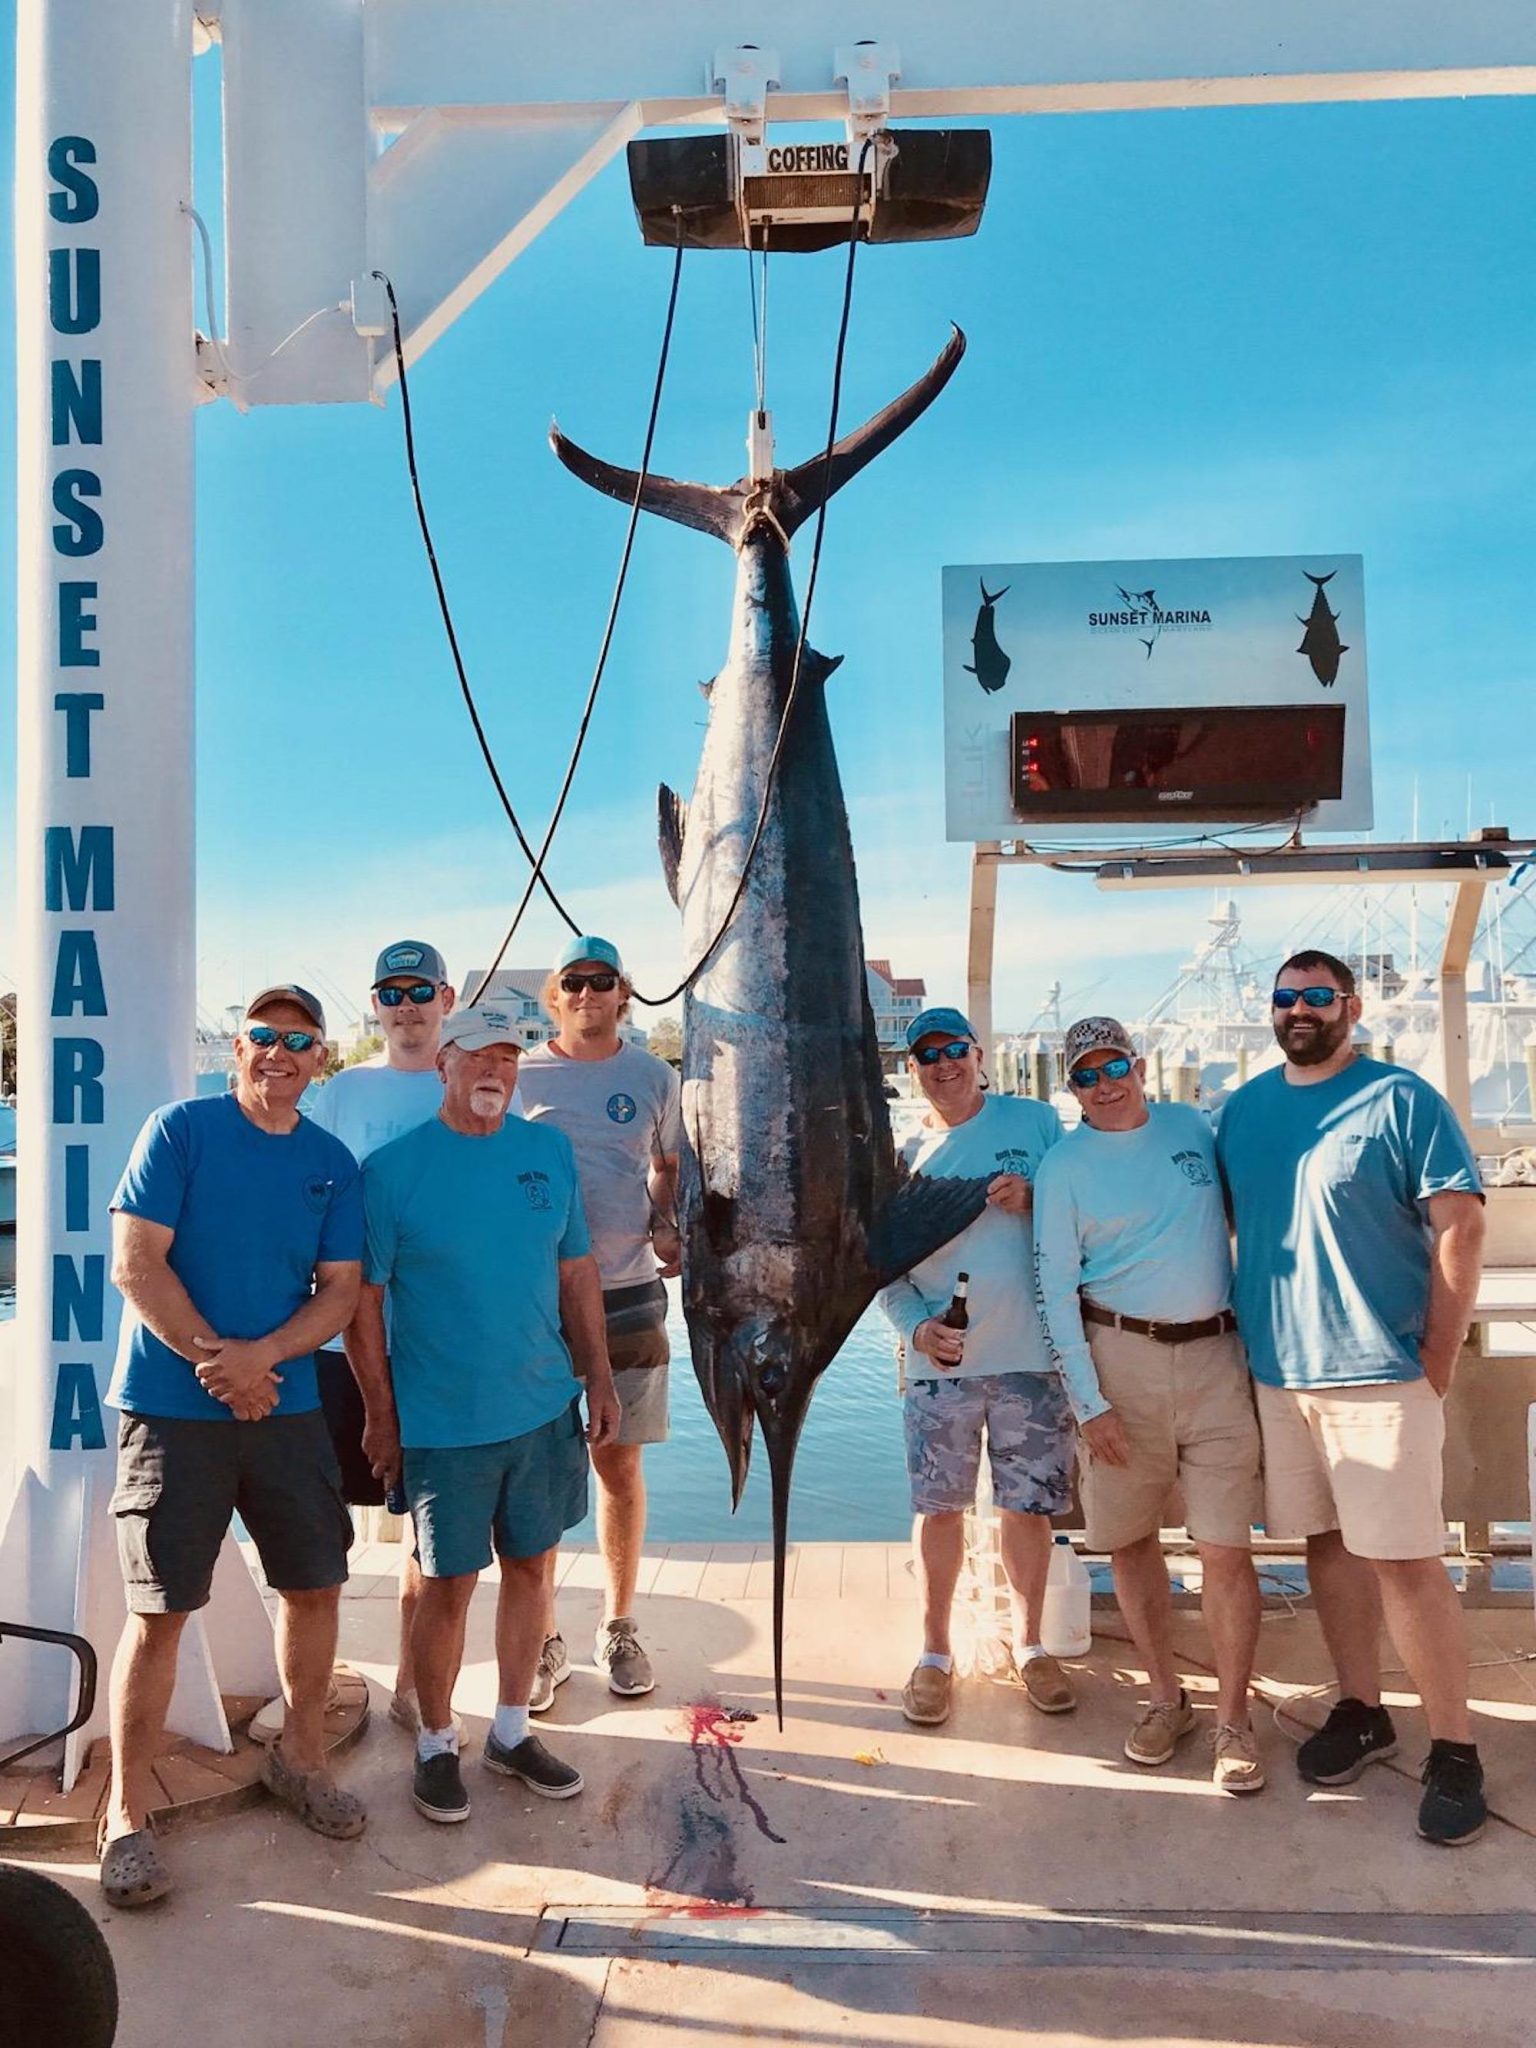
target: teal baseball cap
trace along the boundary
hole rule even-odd
[[[907,1027],[905,1042],[908,1050],[915,1048],[926,1035],[941,1033],[952,1038],[964,1037],[976,1042],[975,1034],[967,1018],[959,1010],[952,1007],[931,1007],[920,1012]]]
[[[579,935],[570,941],[557,961],[556,972],[561,972],[580,962],[598,962],[624,978],[625,972],[618,950],[609,940],[592,935]]]

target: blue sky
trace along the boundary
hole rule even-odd
[[[863,886],[867,949],[951,996],[963,988],[967,853],[942,841],[939,571],[946,561],[1359,552],[1365,558],[1378,828],[1405,837],[1417,778],[1426,835],[1477,820],[1532,828],[1532,567],[1536,560],[1536,233],[1529,206],[1536,106],[1509,100],[999,121],[989,212],[974,241],[861,255],[845,389],[845,426],[879,407],[927,363],[955,319],[971,338],[967,361],[926,420],[833,504],[811,638],[847,659],[828,687]],[[204,409],[198,421],[199,983],[208,1011],[293,973],[360,999],[376,945],[407,932],[439,941],[457,972],[490,956],[524,876],[460,706],[410,507],[394,395],[386,408]],[[554,797],[597,645],[625,516],[563,473],[544,446],[548,420],[622,464],[639,457],[670,260],[640,245],[619,163],[598,179],[420,364],[412,378],[424,482],[466,656],[507,782],[533,828]],[[724,655],[732,560],[717,542],[644,521],[604,692],[551,873],[586,923],[618,938],[643,982],[670,985],[684,964],[653,841],[656,782],[690,789],[706,712],[698,687]],[[1198,893],[1105,898],[1077,879],[1013,872],[1003,878],[997,1021],[1024,1025],[1053,978],[1133,1013],[1167,982],[1209,907]],[[746,259],[698,254],[687,261],[656,467],[714,483],[738,476],[752,383]],[[783,461],[811,455],[823,435],[843,258],[779,258],[773,273],[768,385]],[[9,215],[0,333],[5,375],[0,533],[14,544]],[[1307,897],[1265,891],[1252,905],[1254,939],[1278,938],[1310,913]],[[0,977],[13,971],[13,849],[0,846]],[[533,911],[511,959],[547,960],[558,927]],[[0,736],[0,807],[12,815],[14,738],[9,709]],[[200,110],[215,102],[216,73],[199,66]],[[206,123],[199,169],[217,162]],[[3,669],[14,697],[9,618]]]

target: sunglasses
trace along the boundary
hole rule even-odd
[[[1290,1011],[1300,999],[1311,1009],[1319,1010],[1329,1007],[1336,1001],[1340,1000],[1343,992],[1332,986],[1315,985],[1299,990],[1284,988],[1275,988],[1272,993],[1272,1006],[1282,1011]]]
[[[971,1041],[955,1039],[943,1045],[922,1047],[915,1051],[914,1056],[918,1064],[925,1067],[935,1065],[941,1060],[956,1062],[966,1059],[974,1049]]]
[[[395,1008],[408,1001],[417,1006],[423,1006],[432,1001],[438,993],[438,985],[424,980],[404,986],[381,985],[374,992],[383,1007]]]
[[[244,1027],[244,1035],[250,1043],[262,1049],[269,1049],[280,1041],[286,1051],[292,1054],[298,1054],[309,1050],[317,1043],[319,1033],[297,1029],[280,1031],[268,1025],[249,1024]]]
[[[1096,1086],[1101,1079],[1112,1081],[1124,1080],[1131,1072],[1133,1061],[1129,1056],[1118,1055],[1093,1066],[1081,1066],[1070,1070],[1069,1079],[1074,1087],[1086,1091]]]
[[[611,993],[618,985],[618,977],[615,973],[606,971],[587,974],[569,973],[562,975],[559,984],[563,992],[574,996],[586,988],[596,993]]]

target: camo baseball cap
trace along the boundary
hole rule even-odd
[[[376,988],[385,981],[397,975],[416,974],[440,984],[448,982],[447,970],[442,956],[436,948],[416,940],[402,940],[385,947],[377,958],[372,986]]]
[[[1138,1056],[1132,1036],[1124,1024],[1110,1016],[1098,1015],[1079,1019],[1071,1025],[1065,1035],[1063,1047],[1064,1063],[1069,1073],[1088,1053],[1112,1048],[1134,1057]]]

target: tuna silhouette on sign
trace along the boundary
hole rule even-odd
[[[995,629],[995,607],[1011,586],[1003,586],[997,593],[987,593],[985,582],[980,581],[981,601],[973,632],[974,665],[965,664],[966,672],[974,675],[985,692],[994,693],[1004,688],[1011,666],[1011,659],[998,642]]]
[[[792,469],[718,488],[615,468],[554,432],[554,452],[571,472],[596,490],[727,542],[737,557],[730,653],[709,694],[709,726],[692,799],[660,790],[661,855],[669,889],[683,916],[686,958],[707,961],[685,995],[680,1216],[684,1244],[682,1293],[696,1375],[729,1462],[733,1507],[741,1500],[756,1425],[765,1440],[773,1494],[775,1687],[780,1712],[785,1545],[793,1458],[813,1389],[881,1285],[957,1235],[985,1206],[986,1180],[907,1178],[893,1142],[867,985],[853,854],[823,686],[839,661],[806,646],[791,701],[800,620],[789,567],[789,536],[923,413],[958,366],[965,344],[959,331],[915,385],[833,449]],[[761,839],[743,884],[743,867],[761,814]]]
[[[1297,652],[1306,656],[1316,677],[1324,687],[1331,687],[1337,679],[1342,654],[1350,650],[1341,642],[1338,633],[1338,616],[1330,607],[1324,588],[1336,572],[1319,576],[1309,572],[1302,572],[1316,587],[1310,613],[1304,618],[1297,616],[1306,629]]]

